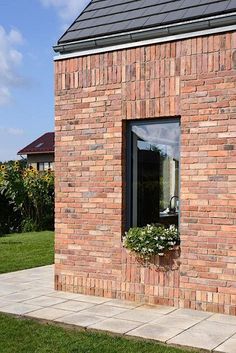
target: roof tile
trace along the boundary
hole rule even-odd
[[[202,18],[213,15],[227,13],[231,13],[236,11],[236,0],[92,0],[82,13],[59,40],[57,44],[62,44],[70,42],[83,40],[95,37],[107,36],[114,34],[131,30],[138,30],[144,28],[154,27],[162,25],[166,25],[178,22],[183,22],[198,18]]]
[[[18,155],[22,155],[38,153],[45,153],[54,152],[54,132],[48,132],[43,135],[25,147],[18,152]]]

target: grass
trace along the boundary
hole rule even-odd
[[[188,351],[162,345],[157,343],[138,340],[128,339],[121,337],[108,335],[103,333],[97,333],[63,328],[55,325],[43,324],[35,321],[23,319],[17,319],[10,316],[0,314],[0,331],[1,335],[0,344],[0,352],[9,353],[183,353]]]
[[[5,273],[25,269],[47,265],[52,264],[54,260],[54,233],[50,231],[46,231],[42,232],[35,232],[19,234],[14,234],[5,236],[0,238],[0,273]]]

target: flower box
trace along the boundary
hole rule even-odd
[[[158,268],[164,268],[169,269],[178,266],[176,259],[178,259],[180,255],[180,239],[178,230],[176,226],[172,225],[167,228],[161,225],[148,225],[144,227],[138,227],[130,228],[128,232],[126,232],[123,241],[123,246],[129,251],[134,254],[138,262],[145,266],[154,266]]]

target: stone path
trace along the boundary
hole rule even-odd
[[[63,292],[58,292],[53,289],[53,265],[6,274],[0,275],[0,311],[8,313],[69,324],[90,329],[102,330],[130,336],[156,340],[170,344],[200,348],[219,352],[236,353],[236,317],[202,312],[185,309],[179,309],[163,306],[151,306],[130,302]]]

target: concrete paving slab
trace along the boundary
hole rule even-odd
[[[14,294],[12,293],[19,291],[16,289],[17,290],[12,290],[11,288],[11,290],[4,288],[0,288],[0,297],[2,297],[7,295]]]
[[[89,328],[95,329],[98,330],[106,331],[115,333],[124,334],[140,326],[140,322],[129,321],[127,320],[122,320],[114,318],[110,318],[103,321],[101,321],[95,324],[90,325]]]
[[[27,290],[27,291],[31,293],[31,294],[39,297],[40,296],[50,296],[51,292],[52,293],[54,292],[50,289],[44,288],[33,288],[35,289]]]
[[[16,291],[17,288],[17,290],[21,287],[18,285],[16,286],[12,284],[6,283],[2,283],[2,280],[1,282],[0,291],[7,291],[12,292]]]
[[[20,315],[24,315],[32,311],[39,309],[39,307],[38,306],[30,305],[19,303],[13,303],[11,304],[0,308],[0,310],[1,312],[13,314]]]
[[[53,288],[45,287],[38,285],[34,284],[34,282],[30,282],[26,284],[18,284],[16,288],[17,288],[17,291],[23,291],[28,290],[30,291],[35,290],[39,290],[44,291],[44,290],[48,292],[52,292],[53,290]]]
[[[33,299],[34,298],[39,296],[39,295],[29,291],[21,291],[19,292],[14,293],[3,297],[2,298],[12,302],[20,302]],[[35,305],[33,302],[32,304]],[[32,303],[28,303],[30,304]]]
[[[53,306],[53,308],[55,308],[75,312],[76,312],[87,309],[95,306],[93,305],[95,304],[89,303],[76,301],[70,300],[67,301]]]
[[[179,328],[185,330],[195,325],[201,321],[203,320],[200,318],[183,317],[179,316],[180,317],[177,316],[173,319],[174,318],[169,316],[171,315],[166,315],[162,317],[160,317],[152,322],[153,324],[157,324],[163,326],[170,327],[174,327]]]
[[[179,335],[169,341],[168,343],[171,343],[186,346],[200,348],[204,349],[213,350],[233,335],[235,331],[235,326],[219,323],[211,321],[203,321],[198,324],[184,332],[179,334]]]
[[[178,309],[169,314],[171,315],[170,316],[174,318],[175,317],[186,317],[195,318],[206,319],[213,315],[213,313],[206,312],[193,310],[189,309]]]
[[[41,308],[38,310],[29,313],[26,315],[31,317],[48,320],[54,320],[70,314],[72,312],[59,309],[51,308],[52,307],[49,307],[45,308]]]
[[[42,296],[29,300],[25,301],[24,303],[32,305],[35,305],[43,307],[49,307],[66,301],[65,299],[57,298],[46,296]]]
[[[201,349],[212,350],[219,345],[225,340],[222,336],[218,336],[213,334],[209,332],[193,331],[189,331],[192,329],[190,329],[169,340],[168,339],[168,343],[173,344],[184,346],[200,348]]]
[[[97,305],[89,309],[84,311],[84,314],[89,314],[89,315],[93,314],[97,316],[100,316],[105,318],[114,316],[120,314],[126,310],[125,308],[115,307],[110,305],[102,304],[101,305]]]
[[[19,291],[22,290],[22,287],[18,286],[18,285],[2,283],[2,282],[1,280],[0,291],[0,295],[2,295],[14,293]]]
[[[222,323],[233,325],[236,325],[236,317],[234,316],[225,315],[221,314],[215,314],[213,315],[206,320],[208,321],[212,321]]]
[[[9,282],[10,285],[18,287],[19,286],[26,285],[30,283],[32,283],[33,280],[32,279],[30,280],[26,279],[28,280],[21,278],[12,278]]]
[[[80,300],[78,299],[82,296],[79,294],[67,292],[57,291],[55,290],[48,295],[50,296],[60,298],[67,300]],[[84,298],[84,296],[81,297]],[[83,301],[82,299],[81,301]]]
[[[10,281],[9,278],[2,278],[2,276],[0,273],[1,279],[1,286],[8,285],[10,285]]]
[[[140,337],[148,339],[159,340],[157,341],[165,342],[170,339],[174,337],[181,332],[183,330],[175,327],[169,328],[171,327],[166,327],[155,324],[146,324],[142,326],[129,332],[128,333],[129,336]]]
[[[236,353],[236,335],[234,335],[221,345],[217,347],[215,351],[219,352],[232,353]]]
[[[75,299],[75,300],[87,302],[97,304],[102,304],[107,302],[111,300],[108,298],[100,297],[96,296],[92,296],[88,295],[78,294],[78,298]]]
[[[85,302],[95,304],[102,304],[110,301],[110,299],[108,298],[87,295],[74,293],[58,291],[54,291],[54,292],[50,294],[50,296],[67,300],[71,299],[72,300],[77,300],[81,302]]]
[[[162,314],[164,315],[169,314],[176,311],[177,308],[173,307],[157,305],[147,305],[145,304],[138,307],[137,310],[144,310],[151,313],[152,312],[158,312],[158,314]]]
[[[225,337],[225,339],[228,337],[233,336],[231,335],[236,334],[236,326],[223,323],[216,322],[207,320],[204,320],[194,326],[195,327],[190,330],[192,330],[204,332],[211,332],[215,335],[221,335]]]
[[[87,327],[96,323],[104,320],[104,317],[101,317],[91,314],[90,315],[86,314],[85,315],[83,311],[82,312],[74,313],[55,320],[55,321],[68,324],[75,325],[82,327]]]
[[[0,308],[1,308],[8,305],[12,305],[13,303],[5,299],[3,300],[1,297],[0,300]]]
[[[113,299],[111,300],[107,302],[106,301],[106,305],[116,306],[119,307],[123,308],[130,309],[136,308],[141,306],[142,304],[134,302],[120,300],[118,299]]]
[[[41,281],[37,280],[36,282],[35,280],[35,287],[47,288],[53,290],[54,290],[53,280],[50,280],[51,284],[50,285],[46,282],[45,281]],[[31,284],[34,282],[30,282]]]
[[[143,310],[140,310],[134,309],[132,310],[127,310],[124,312],[120,314],[116,315],[116,318],[127,320],[135,321],[143,323],[147,323],[151,321],[155,320],[161,317],[163,317],[163,315],[159,314],[159,312],[152,311],[150,312],[147,308],[147,311]]]

